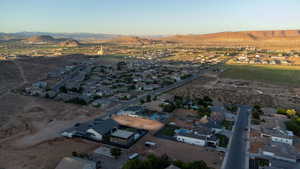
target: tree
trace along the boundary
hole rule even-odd
[[[261,109],[262,108],[258,105],[255,105],[253,108],[257,110]]]
[[[146,102],[151,102],[151,97],[152,96],[148,95],[146,97]]]
[[[205,102],[210,103],[212,102],[212,99],[208,96],[204,96],[203,99]]]
[[[281,114],[286,115],[286,110],[281,108],[278,108],[277,111],[278,114]]]
[[[254,111],[252,115],[253,118],[259,120],[260,120],[260,114],[256,111]]]
[[[71,103],[83,105],[87,105],[87,103],[84,99],[76,97],[77,98],[74,98],[68,101],[65,102],[70,103]]]
[[[219,140],[219,146],[221,147],[225,147],[226,148],[229,142],[229,138],[227,136],[220,134],[216,134],[216,135]]]
[[[174,104],[172,103],[168,103],[170,104],[163,104],[162,107],[164,112],[173,112],[175,109],[176,108]]]
[[[143,167],[143,161],[142,161],[138,159],[133,159],[128,161],[123,165],[122,169],[142,169]]]
[[[208,117],[210,117],[211,113],[211,109],[208,107],[199,107],[198,112],[198,116],[201,118],[206,115]]]
[[[286,122],[285,123],[287,129],[291,131],[293,131],[294,134],[298,136],[300,136],[300,119],[299,117],[297,118],[293,118],[293,119]]]
[[[252,113],[252,117],[257,120],[260,120],[260,116],[264,114],[263,111],[262,111],[260,106],[259,105],[255,105],[253,108]]]
[[[296,109],[288,109],[286,112],[289,117],[293,117],[298,113],[294,110]]]
[[[227,110],[233,113],[237,112],[238,108],[236,105],[227,105],[226,108]]]
[[[111,148],[110,151],[111,155],[114,156],[115,160],[116,159],[120,156],[122,151],[121,150],[120,148]]]
[[[77,157],[78,155],[76,151],[74,151],[73,153],[72,151],[72,156]]]
[[[59,89],[60,92],[63,93],[67,93],[67,90],[65,86],[61,86]]]
[[[201,160],[200,161],[196,161],[188,163],[187,168],[190,169],[207,169],[208,168],[205,162]]]
[[[122,169],[164,169],[170,165],[172,164],[182,169],[210,169],[206,164],[204,161],[195,161],[187,163],[177,160],[176,161],[172,161],[167,155],[157,156],[151,154],[144,160],[135,159],[127,161],[125,164]]]

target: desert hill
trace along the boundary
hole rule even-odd
[[[64,38],[53,38],[52,36],[46,35],[42,35],[38,36],[33,36],[22,41],[26,42],[24,43],[39,44],[57,44],[64,47],[75,47],[80,45],[80,44],[77,40]]]
[[[58,39],[54,39],[52,36],[46,35],[42,35],[40,36],[33,36],[24,40],[25,42],[32,43],[53,43],[59,41]]]
[[[273,41],[284,40],[300,40],[300,30],[280,30],[276,31],[253,31],[231,32],[225,32],[208,34],[194,35],[178,35],[161,38],[160,40],[167,40],[177,42],[201,42],[214,41],[235,42],[245,42],[258,41],[262,41],[266,40],[270,41],[275,40]]]
[[[76,47],[80,45],[80,43],[76,40],[70,39],[59,43],[60,46],[65,47]]]

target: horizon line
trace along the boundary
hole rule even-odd
[[[231,30],[225,31],[216,32],[204,33],[183,33],[159,34],[128,34],[112,33],[88,32],[59,32],[53,31],[55,32],[45,31],[26,31],[8,32],[3,32],[1,31],[0,33],[10,34],[23,33],[46,33],[65,34],[101,34],[106,35],[125,36],[167,36],[186,35],[201,35],[218,33],[233,32],[255,32],[274,31],[300,31],[300,27],[299,29],[269,29],[263,30],[265,29],[255,30],[245,30],[229,31]]]

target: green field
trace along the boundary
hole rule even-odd
[[[252,65],[232,64],[228,64],[224,67],[226,67],[225,71],[221,74],[221,77],[237,79],[250,80],[266,82],[274,84],[283,84],[295,86],[300,86],[300,66],[291,66],[269,65]]]

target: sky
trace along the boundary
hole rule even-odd
[[[55,32],[78,32],[101,33],[135,35],[160,35],[183,34],[197,34],[230,31],[257,30],[273,30],[300,29],[300,0],[0,0],[0,32],[19,32],[24,31]]]

